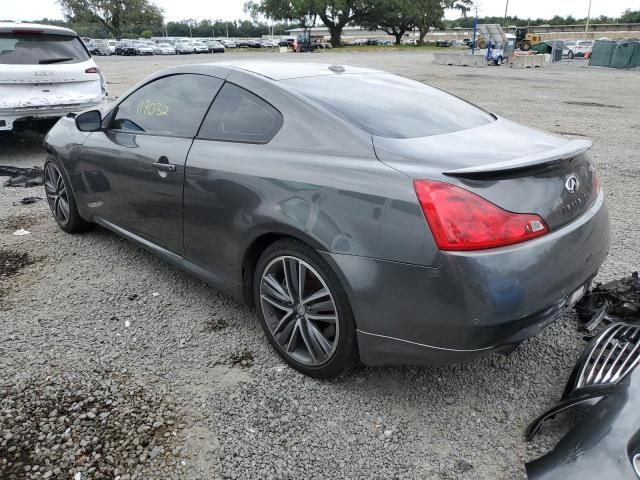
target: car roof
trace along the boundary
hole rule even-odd
[[[339,74],[360,74],[385,73],[380,71],[372,69],[345,65],[339,65],[324,63],[298,62],[272,61],[233,61],[229,62],[211,63],[211,65],[237,70],[241,70],[263,76],[276,81],[296,78],[316,76],[327,76]]]
[[[8,22],[0,22],[0,33],[10,33],[16,30],[22,30],[26,31],[33,30],[41,33],[77,36],[76,32],[70,29],[62,27],[32,23]]]

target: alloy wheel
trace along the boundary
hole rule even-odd
[[[45,169],[44,176],[44,185],[48,203],[53,214],[57,222],[61,225],[66,225],[69,221],[70,211],[68,194],[61,173],[53,163],[48,163]]]
[[[312,266],[298,258],[291,256],[279,256],[271,261],[263,271],[260,287],[260,300],[265,321],[272,335],[285,354],[301,364],[312,366],[317,366],[326,363],[336,351],[339,337],[339,317],[334,299],[326,283],[321,276]]]

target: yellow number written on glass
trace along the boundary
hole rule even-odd
[[[154,102],[147,100],[141,99],[138,105],[136,112],[138,116],[168,116],[169,109],[167,105],[158,102]]]

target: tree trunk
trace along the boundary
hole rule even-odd
[[[401,43],[402,38],[404,34],[403,30],[399,32],[395,32],[393,35],[395,38],[395,45],[400,45]]]
[[[341,35],[343,26],[337,25],[336,26],[328,27],[330,31],[330,42],[333,48],[334,47],[340,47],[341,45]]]
[[[418,45],[424,45],[424,39],[427,34],[429,30],[429,27],[425,28],[427,29],[419,29],[419,34]]]

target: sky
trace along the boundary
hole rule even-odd
[[[249,18],[242,8],[246,0],[216,0],[212,1],[194,0],[151,0],[163,9],[167,21],[177,21],[190,18],[198,20],[207,19],[231,20]],[[508,14],[524,18],[550,18],[556,15],[566,16],[571,15],[579,19],[587,15],[589,0],[509,0]],[[45,18],[60,19],[64,16],[56,0],[0,0],[0,19],[31,20]],[[634,10],[640,9],[640,0],[592,0],[591,17],[603,15],[614,17],[618,16],[627,8]],[[506,0],[478,0],[480,16],[504,16]],[[452,11],[447,13],[447,18],[456,18],[460,15]]]

